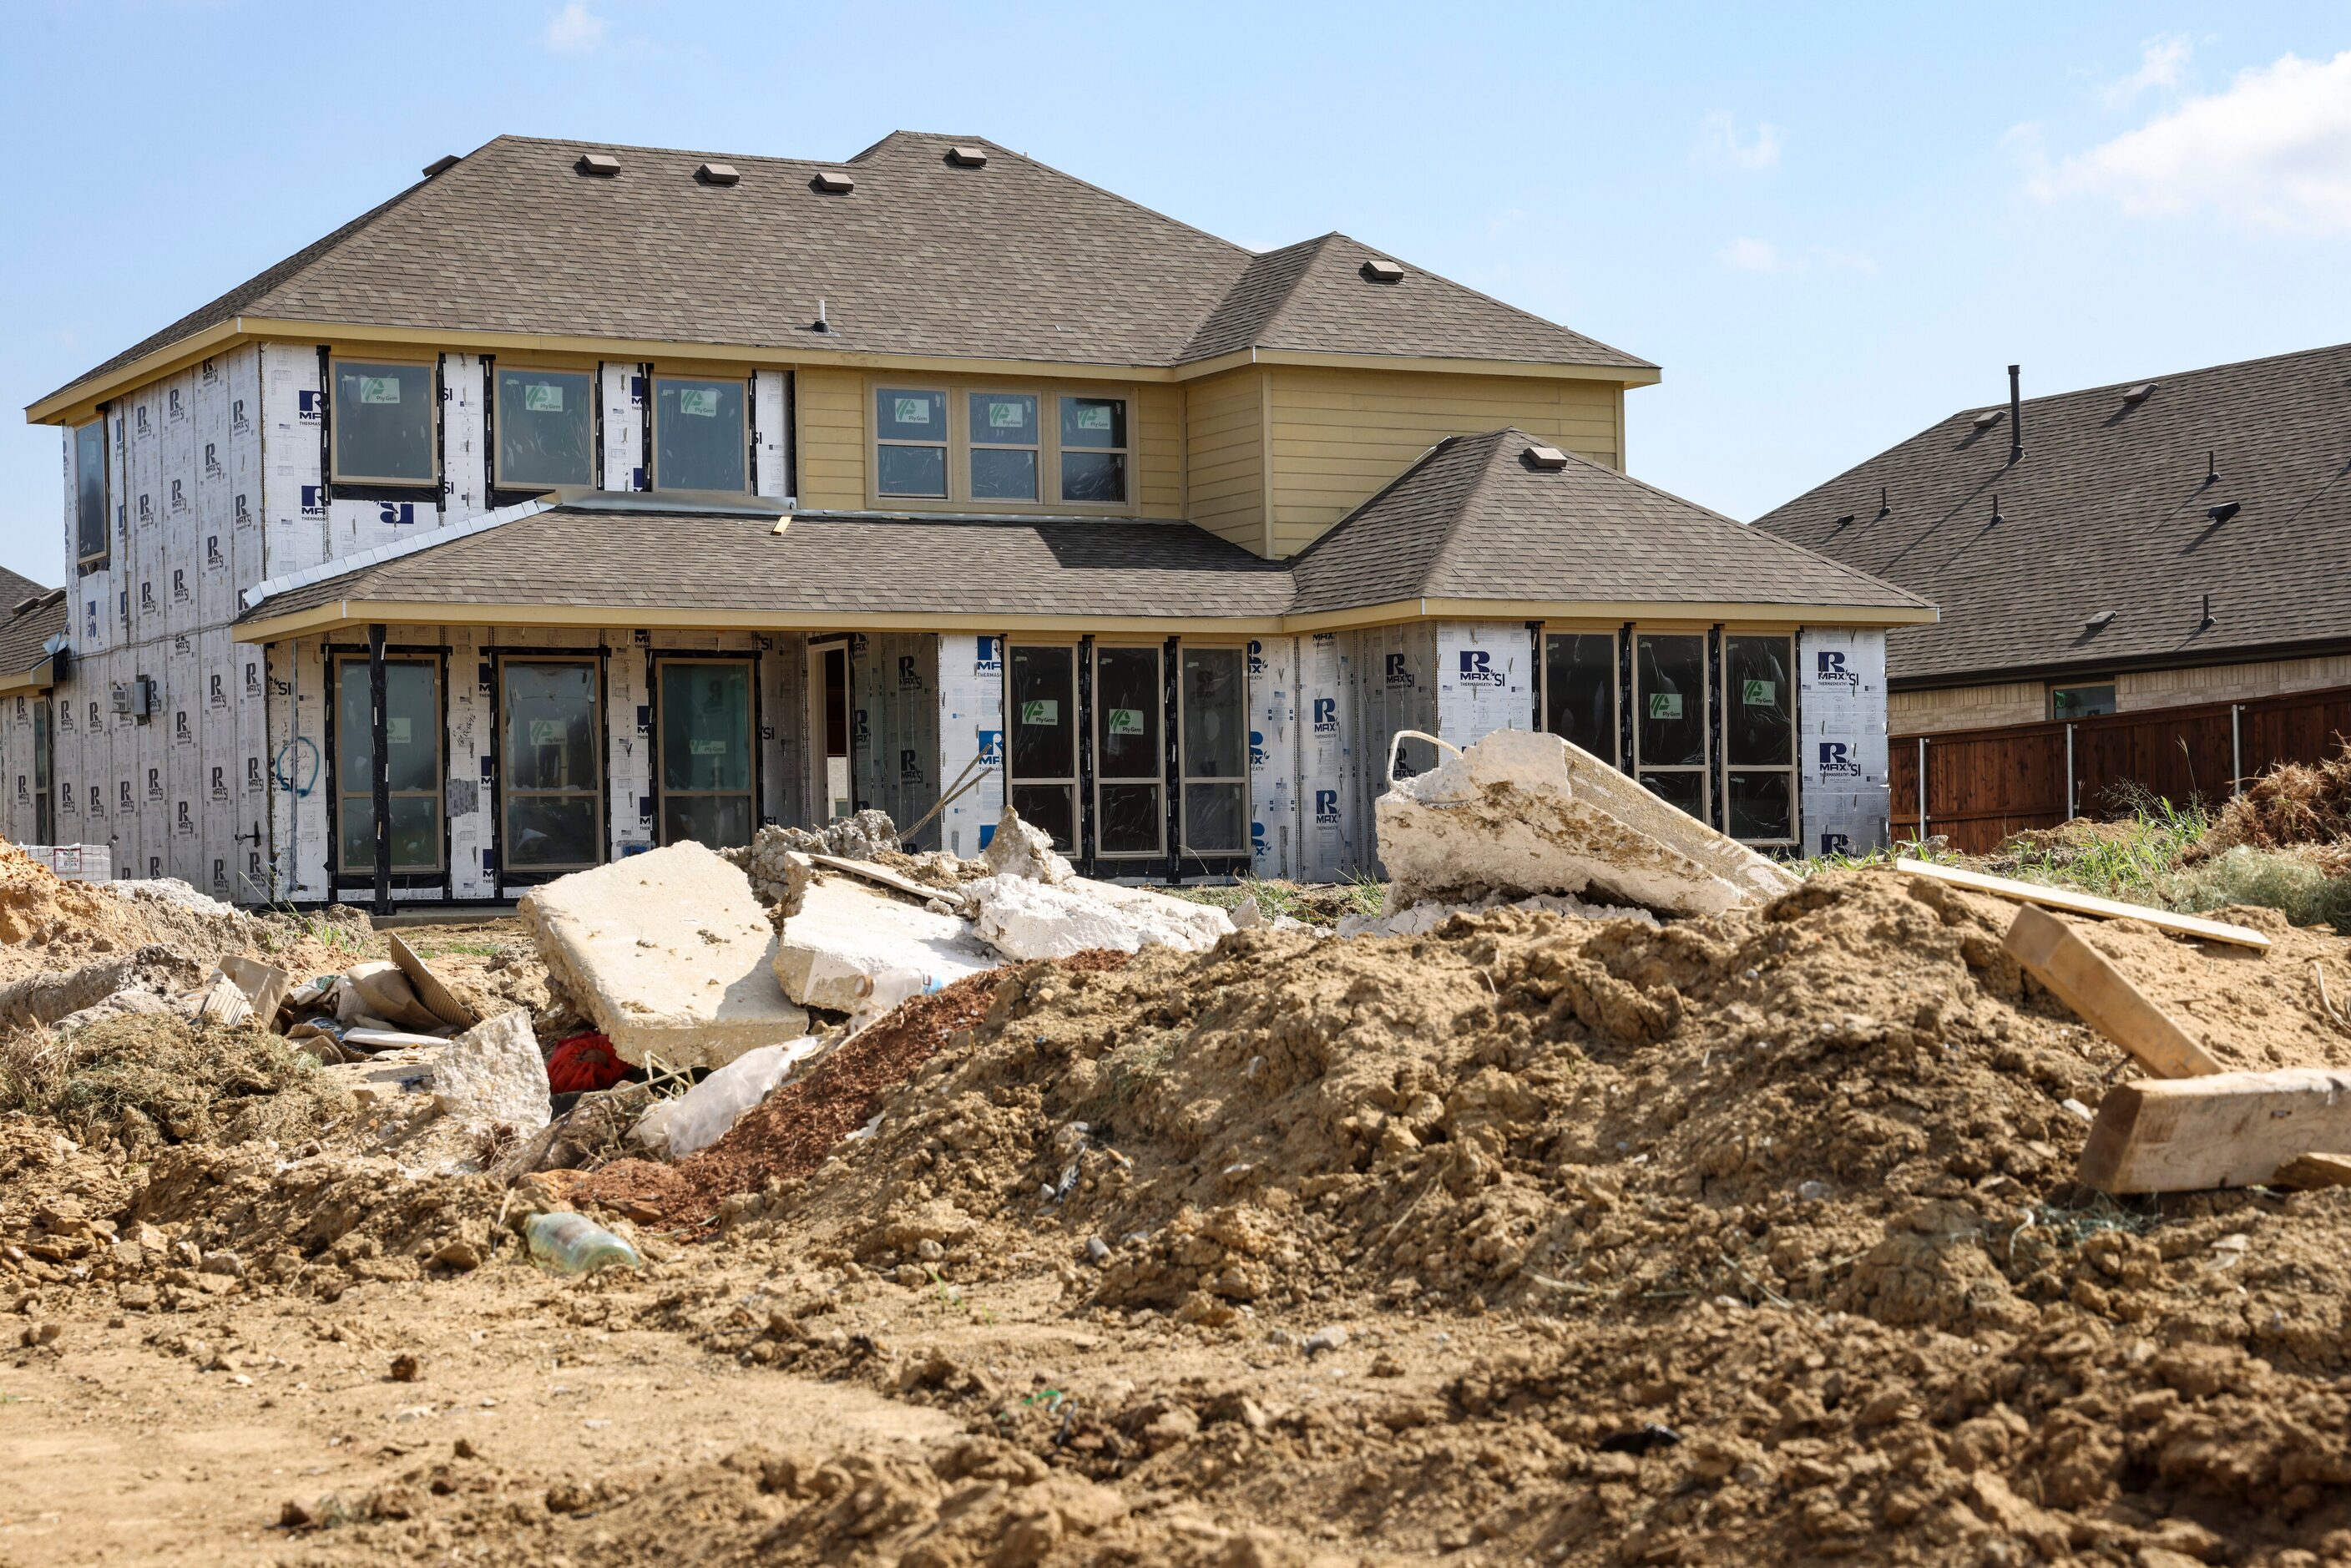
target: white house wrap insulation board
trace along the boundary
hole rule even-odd
[[[1300,849],[1297,714],[1299,650],[1296,637],[1267,637],[1249,642],[1247,657],[1251,866],[1253,875],[1267,878],[1295,876]]]
[[[1301,832],[1295,874],[1304,881],[1337,881],[1356,862],[1359,825],[1367,820],[1355,811],[1355,760],[1352,739],[1359,731],[1354,710],[1353,635],[1323,631],[1297,640],[1299,671],[1296,728],[1298,761],[1296,779]]]
[[[944,633],[937,638],[940,789],[951,789],[976,760],[987,765],[984,778],[941,810],[936,845],[965,858],[977,856],[988,843],[1004,807],[1003,639],[998,636]]]
[[[605,362],[600,366],[602,489],[621,491],[647,489],[644,458],[646,377],[642,363]]]
[[[910,826],[936,802],[941,782],[935,775],[941,715],[938,681],[939,637],[930,633],[886,633],[851,639],[852,741],[855,800],[861,809],[868,806],[886,811],[895,823]],[[937,848],[936,821],[920,836],[925,848]]]
[[[789,372],[762,370],[752,376],[750,439],[755,495],[772,499],[789,497],[789,426],[787,413]]]
[[[1374,801],[1385,789],[1392,742],[1401,730],[1438,733],[1437,683],[1437,627],[1421,622],[1354,632],[1351,664],[1357,734],[1362,737],[1348,793],[1354,865],[1377,866]],[[1415,776],[1434,767],[1439,753],[1426,741],[1407,740],[1401,743],[1396,776]]]
[[[1805,628],[1799,633],[1799,769],[1802,852],[1816,855],[1868,851],[1889,842],[1889,763],[1886,718],[1886,635],[1880,629]]]
[[[1437,627],[1437,726],[1434,732],[1464,748],[1498,729],[1534,727],[1538,675],[1534,634],[1524,622],[1442,622]]]

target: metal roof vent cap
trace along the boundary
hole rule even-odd
[[[2117,612],[2111,610],[2105,610],[2091,616],[2085,623],[2086,629],[2093,632],[2102,631],[2116,619]]]
[[[1568,464],[1568,455],[1559,448],[1542,444],[1534,444],[1528,446],[1524,453],[1525,459],[1531,467],[1547,470],[1563,469]]]
[[[2134,406],[2146,401],[2158,388],[2159,383],[2150,382],[2133,386],[2124,392],[2122,401],[2127,406]]]
[[[461,161],[460,156],[454,154],[444,154],[424,166],[421,172],[423,178],[431,179],[444,172]]]
[[[816,172],[811,181],[811,185],[818,192],[827,193],[845,193],[854,191],[855,180],[846,172],[828,170]]]
[[[1975,415],[1971,423],[1974,429],[1980,431],[1989,429],[2002,418],[2004,411],[1996,409],[1983,411]]]
[[[607,178],[616,176],[621,171],[621,161],[614,155],[603,153],[585,153],[577,161],[576,169],[582,175]]]
[[[1401,281],[1405,275],[1405,268],[1395,261],[1383,258],[1373,258],[1365,260],[1361,268],[1363,276],[1369,281],[1384,284],[1394,284]]]
[[[739,172],[732,165],[721,162],[706,162],[697,167],[696,177],[702,183],[716,186],[734,186],[740,183]]]
[[[975,169],[985,167],[988,162],[988,153],[985,148],[974,145],[958,144],[948,147],[946,161],[952,166]]]

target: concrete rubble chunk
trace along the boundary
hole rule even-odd
[[[825,876],[806,884],[796,913],[782,922],[773,967],[787,996],[806,1005],[854,1013],[881,1009],[1000,964],[1003,959],[975,938],[971,923],[954,915],[939,914],[841,876]]]
[[[1050,885],[1070,882],[1076,873],[1068,861],[1053,850],[1050,832],[1023,821],[1015,811],[1008,806],[981,857],[994,876],[1024,878]]]
[[[862,862],[900,848],[895,825],[886,812],[870,809],[834,821],[817,830],[771,825],[758,829],[749,845],[722,852],[722,857],[743,871],[760,897],[771,904],[788,903],[791,893],[791,866],[796,860],[804,867],[807,855],[827,855]]]
[[[1668,915],[1709,915],[1792,890],[1799,881],[1787,870],[1656,798],[1633,779],[1556,736],[1509,729],[1494,733],[1418,776],[1394,781],[1374,805],[1380,852],[1391,879],[1388,907],[1393,913],[1426,902],[1466,903],[1498,894],[1511,898],[1541,894],[1589,894],[1599,902],[1641,905]]]
[[[722,1064],[755,1046],[781,1042],[808,1033],[808,1013],[785,995],[774,971],[776,936],[745,874],[703,845],[686,841],[562,877],[526,894],[517,904],[553,978],[594,1021],[623,1060],[642,1065],[650,1054],[671,1067]]]
[[[1005,956],[1017,960],[1066,957],[1094,947],[1132,953],[1151,946],[1166,946],[1188,952],[1205,952],[1235,928],[1223,910],[1152,892],[1073,877],[1053,885],[1019,876],[1000,875],[967,883],[962,890],[979,936]]]
[[[549,1124],[551,1109],[546,1071],[528,1011],[518,1009],[497,1015],[460,1034],[442,1048],[432,1066],[432,1090],[437,1105],[445,1114],[471,1128],[507,1126],[528,1134]]]

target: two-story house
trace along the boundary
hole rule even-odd
[[[1743,840],[1772,847],[1868,841],[1885,831],[1884,632],[1933,617],[1918,597],[1625,476],[1625,392],[1658,379],[1656,366],[1336,235],[1255,254],[980,140],[899,132],[839,164],[508,138],[432,165],[419,183],[30,406],[65,433],[66,650],[0,680],[0,742],[12,775],[47,747],[56,838],[111,843],[124,874],[174,874],[235,900],[495,900],[547,877],[679,839],[736,845],[758,827],[882,807],[929,844],[976,853],[1008,801],[1102,876],[1343,875],[1373,862],[1372,811],[1400,729],[1466,743],[1499,727],[1552,727]],[[10,837],[38,831],[27,800],[11,800]]]

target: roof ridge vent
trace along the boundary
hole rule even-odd
[[[855,179],[845,172],[834,170],[820,170],[812,178],[810,183],[813,189],[823,193],[848,193],[855,189]]]
[[[706,162],[697,166],[696,179],[703,184],[731,187],[740,183],[740,173],[733,165],[722,162]]]
[[[444,154],[422,168],[422,177],[430,180],[461,162],[460,156],[455,154]]]
[[[986,167],[989,160],[987,152],[984,147],[969,144],[954,144],[947,149],[946,160],[951,166],[975,169]]]
[[[1362,275],[1369,281],[1384,284],[1394,284],[1401,281],[1405,274],[1402,265],[1391,259],[1374,257],[1364,261],[1361,269]]]
[[[2144,402],[2159,387],[2160,383],[2150,382],[2133,386],[2124,392],[2122,402],[2127,406],[2135,406]]]
[[[575,165],[577,172],[582,175],[605,178],[615,177],[621,171],[621,161],[613,154],[589,152],[581,155]]]
[[[1547,470],[1563,469],[1567,465],[1569,456],[1562,450],[1547,444],[1534,443],[1524,448],[1524,459],[1532,467]]]

